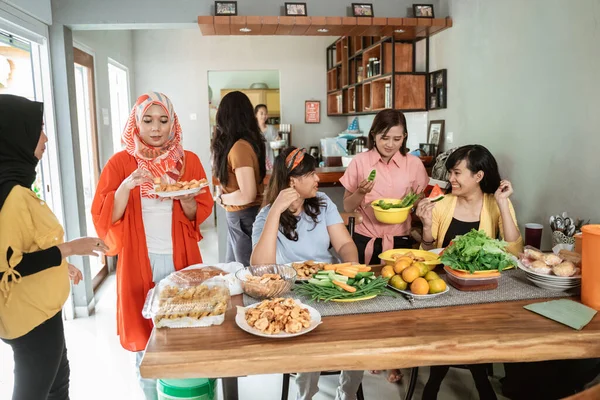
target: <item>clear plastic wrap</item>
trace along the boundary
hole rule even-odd
[[[189,279],[192,275],[183,275],[179,272],[175,272],[164,279],[154,288],[150,290],[147,296],[143,311],[143,317],[153,319],[154,325],[158,328],[167,327],[171,328],[202,327],[223,324],[226,311],[231,308],[231,298],[228,283],[215,277],[201,282],[197,279]]]
[[[559,249],[555,249],[555,252],[549,253],[544,253],[536,248],[529,246],[525,246],[524,251],[519,258],[520,263],[528,271],[540,275],[555,276],[565,278],[580,278],[581,270],[581,258],[576,254],[569,252],[565,252],[561,253]]]

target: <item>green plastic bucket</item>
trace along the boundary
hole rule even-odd
[[[166,380],[157,380],[157,391],[159,400],[215,400],[215,395],[216,379],[197,378],[199,379]]]

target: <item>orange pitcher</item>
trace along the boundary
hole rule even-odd
[[[600,310],[600,225],[587,225],[582,228],[583,237],[582,242],[582,278],[581,299],[584,304],[596,310]]]

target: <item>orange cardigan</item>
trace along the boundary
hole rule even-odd
[[[126,349],[132,351],[144,351],[153,326],[151,320],[144,319],[142,311],[147,293],[154,286],[144,231],[140,191],[139,186],[132,190],[123,218],[113,225],[112,218],[115,192],[123,181],[138,168],[136,160],[124,150],[112,156],[103,170],[92,205],[92,216],[97,233],[111,249],[106,255],[118,255],[117,274],[117,326],[121,344]],[[173,212],[172,233],[174,254],[173,258],[175,269],[179,270],[188,266],[202,262],[198,243],[202,238],[199,225],[212,213],[213,201],[211,194],[207,191],[196,196],[197,210],[195,221],[190,221],[185,215],[179,201],[173,201]],[[206,178],[206,174],[196,154],[185,150],[185,168],[181,180],[185,181]]]

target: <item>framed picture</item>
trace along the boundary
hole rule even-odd
[[[218,16],[237,16],[237,1],[215,1],[215,15]]]
[[[413,9],[414,17],[417,18],[434,18],[434,15],[433,4],[413,4]]]
[[[307,16],[307,4],[305,3],[289,3],[287,2],[283,5],[285,5],[285,15],[288,16]]]
[[[305,101],[305,123],[310,124],[316,124],[320,123],[320,101]]]
[[[429,74],[429,94],[430,98],[429,105],[429,110],[440,109],[447,108],[447,69],[442,69],[440,70],[434,71]]]
[[[444,133],[444,129],[445,121],[443,120],[435,120],[430,122],[429,126],[428,139],[428,143],[435,145],[439,149],[441,144]]]
[[[439,88],[438,91],[437,95],[438,97],[437,102],[438,104],[438,108],[445,108],[445,102],[446,104],[445,97],[445,89],[443,88]]]
[[[356,17],[374,17],[373,4],[371,3],[352,3],[353,16]]]
[[[439,87],[443,87],[444,85],[444,71],[442,70],[443,71],[438,71],[435,76],[435,86]]]

